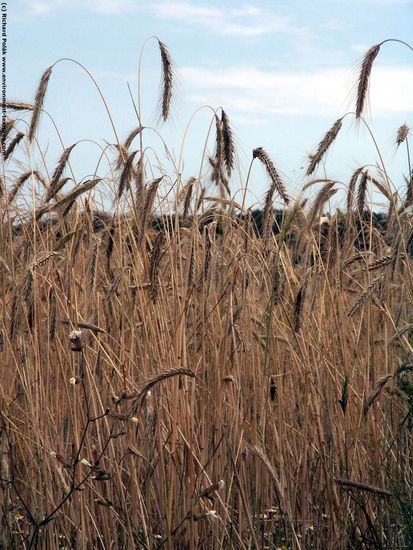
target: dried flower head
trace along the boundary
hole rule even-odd
[[[83,335],[82,331],[76,330],[74,330],[69,334],[70,346],[71,351],[79,352],[83,351]]]

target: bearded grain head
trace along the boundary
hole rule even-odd
[[[335,140],[342,126],[342,118],[339,118],[327,132],[319,144],[316,153],[311,156],[310,163],[307,170],[306,175],[308,176],[314,173],[314,172],[321,161]]]
[[[369,84],[372,69],[374,61],[379,53],[381,44],[376,44],[369,49],[364,58],[360,69],[358,81],[356,103],[356,118],[360,118],[363,112],[368,94]]]
[[[228,117],[224,110],[222,110],[221,118],[222,128],[223,150],[226,169],[229,178],[231,175],[231,173],[234,167],[235,148],[232,130],[229,121]]]
[[[165,44],[158,40],[162,64],[162,94],[160,100],[160,106],[161,116],[164,122],[168,119],[170,113],[174,84],[174,68],[171,56],[167,47]]]
[[[29,142],[33,141],[37,131],[43,106],[49,80],[52,73],[52,67],[48,67],[43,74],[40,81],[36,94],[28,136]]]

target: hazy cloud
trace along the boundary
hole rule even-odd
[[[152,7],[155,14],[163,18],[176,19],[188,24],[196,24],[208,29],[218,34],[237,35],[247,37],[254,37],[277,31],[292,31],[294,28],[289,17],[277,17],[264,12],[259,8],[252,5],[243,5],[236,9],[227,9],[207,6],[176,0],[168,0],[162,1]]]
[[[351,75],[348,69],[338,68],[305,73],[267,71],[249,67],[222,69],[208,69],[196,67],[185,67],[180,70],[190,99],[201,99],[215,106],[223,106],[241,115],[248,114],[259,116],[277,114],[294,115],[307,114],[305,115],[339,116],[352,108],[354,103],[351,99]],[[400,113],[406,113],[413,111],[413,99],[410,92],[413,86],[413,69],[409,67],[382,67],[375,67],[372,74],[370,98],[371,110],[374,116],[383,116]]]

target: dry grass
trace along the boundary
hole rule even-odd
[[[28,139],[11,130],[9,155],[2,177],[8,188],[2,199],[0,283],[0,344],[2,368],[0,438],[0,546],[6,548],[244,549],[251,548],[338,549],[411,547],[413,543],[411,481],[413,474],[411,431],[413,425],[412,332],[413,321],[412,220],[397,195],[384,229],[365,208],[370,178],[362,167],[353,174],[348,190],[348,211],[319,224],[335,182],[324,179],[307,213],[301,197],[284,214],[279,231],[273,231],[273,203],[276,192],[288,204],[287,188],[263,148],[253,150],[271,179],[262,217],[264,240],[255,229],[252,211],[240,213],[228,193],[236,156],[229,119],[224,111],[210,123],[216,127],[213,181],[224,187],[226,195],[208,199],[205,174],[182,183],[179,174],[171,174],[177,190],[169,216],[154,220],[165,174],[149,163],[141,145],[138,163],[129,148],[136,137],[144,141],[146,128],[140,124],[113,152],[114,179],[97,177],[62,194],[63,174],[73,146],[65,148],[50,178],[26,167],[16,177],[12,160],[36,134],[51,68],[41,78]],[[173,86],[172,62],[167,48],[159,41],[163,68],[162,117],[169,117]],[[358,112],[362,112],[371,66],[378,51],[371,49],[360,73]],[[105,214],[98,211],[90,194],[109,182],[106,200],[125,207]],[[322,141],[308,173],[314,171],[341,128],[340,118]],[[39,180],[38,200],[23,212],[21,196]],[[9,103],[11,109],[29,109],[24,103]]]

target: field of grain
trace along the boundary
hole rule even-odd
[[[206,150],[200,172],[185,180],[176,172],[167,217],[157,212],[165,173],[147,161],[138,101],[136,130],[106,150],[113,162],[113,176],[73,182],[70,177],[70,155],[74,145],[62,149],[62,157],[48,170],[33,169],[30,151],[39,148],[36,137],[53,68],[42,75],[33,105],[8,101],[9,120],[3,126],[0,245],[1,352],[0,413],[0,548],[170,549],[388,549],[413,547],[413,378],[413,279],[412,174],[409,151],[409,127],[401,125],[394,144],[406,158],[405,183],[400,173],[396,184],[388,174],[377,149],[377,167],[360,167],[348,177],[343,207],[334,214],[327,205],[339,186],[319,171],[347,119],[363,121],[371,70],[382,45],[374,45],[366,55],[360,69],[355,110],[336,121],[309,160],[304,190],[312,198],[292,197],[265,149],[258,143],[249,160],[269,183],[260,214],[231,199],[231,177],[238,167],[230,120],[221,108],[210,117],[215,150]],[[168,47],[158,41],[163,74],[160,116],[168,120],[174,88],[173,66]],[[389,207],[380,215],[369,207],[372,190],[378,190]],[[94,192],[103,186],[108,191],[105,212],[94,204]],[[284,211],[274,211],[275,198],[283,200]],[[26,151],[25,163],[13,159]],[[245,186],[249,186],[249,174],[241,175]]]

